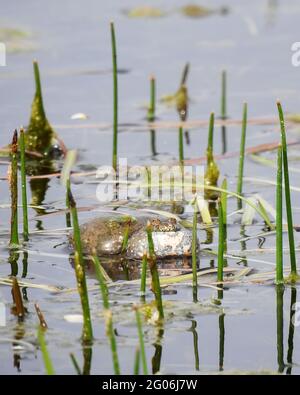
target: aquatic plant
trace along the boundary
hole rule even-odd
[[[218,237],[218,266],[217,281],[219,282],[223,282],[223,278],[224,258],[224,219],[223,208],[222,203],[220,198],[218,201],[218,224],[219,222],[218,232],[219,236]]]
[[[244,103],[243,108],[243,113],[242,128],[241,132],[240,151],[239,164],[238,173],[237,190],[237,194],[242,195],[243,185],[244,166],[245,150],[246,133],[247,123],[247,103]],[[242,203],[239,199],[238,202],[238,208],[242,208]]]
[[[213,150],[213,146],[214,124],[214,114],[213,111],[210,115],[209,127],[208,136],[208,141],[206,154],[207,158],[207,166],[204,178],[205,182],[205,187],[204,191],[205,193],[205,197],[207,200],[212,199],[216,199],[218,195],[212,190],[206,187],[216,187],[217,185],[220,172],[218,167],[214,159]]]
[[[41,85],[39,69],[37,61],[33,61],[33,65],[35,81],[35,88],[36,90],[32,104],[29,124],[26,129],[25,136],[25,146],[26,150],[40,153],[44,156],[49,157],[57,156],[58,153],[60,155],[64,152],[58,139],[57,135],[51,126],[46,116],[44,108]]]
[[[17,278],[15,277],[13,277],[12,290],[12,298],[13,296],[14,306],[13,311],[16,316],[17,316],[19,321],[23,321],[25,317],[25,313],[26,311],[24,306],[22,297],[20,289]]]
[[[82,375],[82,373],[79,365],[74,354],[72,353],[70,353],[70,357],[73,365],[77,374],[78,375]]]
[[[23,238],[24,242],[29,240],[28,221],[28,217],[27,196],[27,188],[26,177],[25,148],[24,129],[22,128],[21,127],[20,132],[19,142],[20,148],[21,172],[21,184],[22,198],[23,220]]]
[[[276,284],[283,284],[284,281],[283,276],[283,247],[282,224],[282,148],[281,144],[278,148],[277,165],[277,175],[276,198]]]
[[[197,230],[197,225],[198,205],[197,201],[195,198],[194,205],[193,221],[192,236],[192,263],[193,279],[192,283],[193,293],[193,302],[197,302],[198,287],[197,276],[197,249],[198,245]]]
[[[139,375],[140,365],[140,351],[139,347],[137,347],[135,352],[134,365],[134,369],[133,374],[135,375]]]
[[[18,227],[18,142],[17,129],[14,132],[10,150],[11,163],[10,168],[9,180],[11,196],[11,228],[9,248],[16,248],[19,246]]]
[[[150,77],[150,101],[148,109],[147,118],[148,122],[153,122],[155,119],[155,113],[156,105],[155,107],[156,97],[156,83],[155,78],[152,74]]]
[[[102,299],[104,311],[104,315],[106,323],[106,332],[108,337],[110,341],[112,355],[114,371],[115,375],[120,375],[119,357],[118,359],[117,345],[113,326],[113,322],[112,313],[110,309],[108,295],[108,291],[105,279],[103,275],[102,268],[98,257],[94,255],[92,259],[94,264],[96,276],[100,286],[100,290],[102,295]]]
[[[116,41],[114,23],[112,22],[110,23],[111,35],[112,54],[113,74],[113,147],[112,166],[115,171],[117,171],[117,164],[118,142],[118,87],[117,64],[117,58]]]
[[[135,306],[134,311],[135,309],[136,321],[137,325],[140,349],[140,354],[142,362],[143,370],[144,375],[148,375],[148,371],[146,354],[145,349],[144,338],[142,326],[141,317],[139,310],[137,306]]]
[[[155,295],[155,297],[157,309],[159,313],[159,317],[162,321],[164,319],[164,315],[162,299],[159,275],[157,267],[157,263],[154,246],[152,235],[152,228],[151,224],[148,224],[146,228],[148,243],[149,254],[148,263],[150,269],[152,280],[152,289]]]
[[[142,263],[141,279],[141,283],[140,290],[141,291],[143,300],[145,300],[146,284],[147,266],[147,253],[145,252],[144,256],[143,254]]]
[[[43,329],[39,326],[37,334],[37,336],[44,363],[45,368],[47,375],[55,375],[55,372],[51,358],[48,351],[45,339],[45,337]]]
[[[286,208],[287,218],[288,232],[289,246],[290,258],[291,272],[289,277],[286,281],[295,282],[300,279],[299,278],[297,271],[296,257],[295,250],[294,231],[292,211],[291,198],[290,190],[289,173],[287,150],[286,135],[284,117],[282,107],[280,102],[277,102],[281,131],[281,135],[282,155],[284,176],[285,194]]]
[[[227,193],[225,192],[222,192],[220,196],[221,199],[223,223],[224,233],[224,254],[228,253],[227,252]],[[221,188],[225,191],[227,190],[227,179],[225,178],[222,183]],[[224,259],[224,266],[227,266],[227,261],[228,260]]]
[[[40,328],[44,330],[48,329],[48,326],[45,319],[43,314],[38,304],[36,303],[35,302],[34,306],[39,320]]]
[[[77,283],[78,292],[80,297],[83,314],[83,321],[84,319],[83,328],[82,339],[84,343],[91,343],[93,339],[93,334],[90,311],[88,294],[86,280],[85,271],[85,267],[83,257],[82,246],[76,204],[72,194],[71,189],[68,189],[68,200],[69,202],[73,226],[75,251],[74,258],[74,265]]]

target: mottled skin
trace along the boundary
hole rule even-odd
[[[109,215],[94,219],[89,222],[82,225],[80,229],[83,248],[85,253],[90,255],[95,254],[99,256],[116,255],[121,254],[124,236],[128,231],[128,241],[126,250],[123,254],[129,259],[140,259],[148,250],[148,243],[146,231],[146,225],[150,223],[153,231],[152,234],[157,258],[187,256],[191,256],[192,235],[190,231],[179,225],[175,219],[163,219],[144,216],[136,218],[129,216],[122,215],[108,216]]]

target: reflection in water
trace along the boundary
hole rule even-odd
[[[282,285],[276,285],[276,309],[277,331],[277,354],[278,372],[281,373],[283,372],[285,367],[284,358],[284,348],[283,341],[284,343],[283,332],[283,304],[284,286]]]
[[[10,249],[9,254],[8,262],[10,263],[11,269],[11,276],[17,276],[18,274],[18,265],[19,253],[14,249]]]
[[[31,204],[35,206],[41,205],[45,199],[46,193],[49,186],[49,178],[44,178],[36,179],[32,178],[34,179],[30,179],[29,183],[31,191]],[[36,161],[26,161],[26,174],[29,176],[36,176],[45,175],[53,173],[57,171],[53,161],[48,160]],[[36,214],[40,215],[44,214],[44,210],[35,207]],[[37,221],[36,226],[38,230],[43,230],[42,223],[41,221]]]
[[[225,154],[227,151],[227,136],[226,127],[224,126],[221,127],[222,144],[222,154]]]
[[[187,129],[184,133],[185,139],[186,144],[189,145],[190,145],[190,135],[188,130]]]
[[[291,290],[290,312],[289,323],[288,344],[288,348],[287,357],[288,367],[286,372],[289,376],[292,372],[293,356],[294,340],[293,342],[294,336],[294,323],[293,319],[294,309],[297,298],[297,291],[296,287],[292,287]]]
[[[240,235],[242,238],[246,238],[247,236],[245,232],[245,225],[241,225],[240,231]],[[241,247],[241,251],[245,251],[247,248],[246,241],[244,240],[243,239],[240,243]],[[248,263],[245,255],[245,258],[242,259],[241,262],[245,267],[246,265],[247,267]]]
[[[275,24],[277,12],[278,12],[278,7],[279,3],[278,0],[267,0],[266,19],[266,23],[267,25],[272,26]]]
[[[188,330],[192,332],[193,336],[194,358],[195,356],[195,370],[198,371],[199,371],[199,358],[198,341],[197,324],[198,323],[194,320],[191,321],[192,324],[191,328]]]
[[[22,278],[26,278],[28,269],[28,253],[29,252],[25,251],[23,253],[23,258],[22,262],[23,266],[22,274]],[[24,300],[28,301],[27,289],[28,288],[24,287],[22,289],[22,295]]]
[[[219,315],[219,371],[223,371],[224,361],[224,352],[225,334],[225,327],[224,322],[225,314],[223,313]]]
[[[153,157],[157,155],[156,142],[156,131],[153,129],[151,129],[150,132],[150,139],[151,149],[151,153]]]
[[[163,327],[158,329],[157,336],[155,343],[153,344],[155,349],[154,356],[153,354],[152,361],[152,374],[155,374],[160,371],[161,362],[162,352],[162,340],[164,335],[164,331]]]

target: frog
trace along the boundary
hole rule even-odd
[[[191,256],[192,252],[192,231],[183,227],[177,219],[173,217],[166,219],[158,216],[142,215],[136,216],[131,216],[120,214],[111,215],[107,214],[93,219],[85,223],[80,226],[80,232],[83,250],[86,255],[109,256],[123,256],[130,260],[139,260],[148,254],[148,241],[146,229],[147,225],[151,227],[156,259],[163,259],[165,258]],[[124,249],[124,238],[125,234],[129,235],[126,247]],[[73,244],[73,238],[71,234],[70,239],[71,244]]]

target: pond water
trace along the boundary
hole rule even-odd
[[[202,18],[190,18],[178,12],[183,3],[179,0],[165,1],[153,0],[150,4],[165,11],[166,15],[159,18],[129,18],[124,11],[144,4],[139,1],[55,0],[51,2],[28,0],[23,3],[12,0],[1,7],[0,26],[25,32],[17,42],[12,37],[7,39],[7,67],[0,67],[0,147],[10,143],[13,130],[28,123],[31,101],[34,94],[32,60],[39,60],[47,116],[69,149],[78,149],[79,156],[74,171],[89,171],[111,163],[113,101],[109,21],[114,20],[116,29],[119,73],[119,156],[128,159],[129,164],[163,164],[176,162],[178,155],[177,129],[163,127],[156,132],[157,156],[152,156],[149,131],[145,126],[146,106],[149,99],[149,75],[154,74],[157,80],[157,97],[176,92],[185,63],[190,62],[188,85],[190,101],[188,120],[208,120],[211,110],[219,116],[221,97],[221,70],[226,69],[228,91],[227,100],[228,114],[231,119],[241,119],[243,101],[248,101],[249,118],[275,119],[274,123],[247,125],[247,147],[279,141],[276,101],[279,97],[286,112],[297,113],[300,94],[298,86],[300,69],[291,65],[291,44],[298,40],[297,29],[300,13],[300,5],[296,0],[210,1],[206,5],[216,10],[225,5],[230,9],[226,16],[217,12]],[[164,330],[148,323],[144,324],[147,359],[151,371],[165,373],[270,373],[299,374],[300,340],[298,327],[292,323],[292,305],[299,300],[298,287],[286,286],[283,295],[271,285],[243,282],[226,286],[221,306],[211,303],[217,292],[210,287],[199,287],[199,303],[193,303],[191,285],[171,285],[163,298],[166,303],[166,317]],[[113,372],[110,349],[106,335],[100,294],[97,288],[89,292],[95,339],[92,348],[82,348],[80,340],[82,324],[67,321],[66,316],[82,314],[77,292],[53,292],[45,288],[22,287],[22,293],[28,313],[24,322],[20,324],[11,312],[12,305],[11,288],[3,285],[0,289],[0,298],[6,309],[6,326],[0,327],[1,374],[44,374],[44,368],[36,337],[38,321],[33,304],[38,303],[44,314],[49,328],[45,335],[56,373],[76,374],[70,358],[72,352],[84,371],[93,374],[108,374]],[[67,241],[64,188],[57,177],[41,180],[28,180],[29,197],[40,207],[29,211],[31,237],[13,264],[9,256],[10,196],[6,177],[7,163],[0,164],[0,278],[5,278],[13,274],[32,284],[41,284],[68,289],[77,288]],[[275,234],[262,236],[264,225],[258,216],[254,225],[241,227],[239,215],[229,215],[228,220],[228,254],[242,254],[244,260],[228,259],[229,267],[242,269],[244,264],[258,273],[275,270]],[[123,283],[113,287],[110,296],[117,334],[118,350],[122,374],[132,374],[138,338],[132,306],[140,301],[139,287]],[[245,162],[245,196],[258,193],[274,207],[275,203],[275,168],[258,162],[248,155]],[[78,214],[81,223],[107,209],[96,200],[96,180],[85,176],[72,179],[72,190],[79,208],[98,207],[92,211],[83,210]],[[215,128],[214,148],[216,155],[239,151],[241,125],[226,126],[226,145],[220,127]],[[206,155],[207,126],[190,128],[190,144],[185,143],[184,158],[192,159]],[[299,153],[297,145],[289,147],[294,221],[299,225]],[[238,159],[238,155],[218,160],[222,180],[226,175],[229,189],[235,191]],[[157,117],[161,123],[178,120],[177,111],[158,102]],[[200,268],[206,268],[218,263],[210,255],[200,252]],[[297,140],[299,131],[294,124],[288,127],[288,140]],[[213,241],[204,247],[217,251],[218,229],[213,228]],[[228,214],[236,211],[236,199],[228,199]],[[70,120],[74,113],[87,113],[87,120]],[[261,154],[270,162],[276,159],[274,151]],[[93,272],[88,272],[88,285],[92,287],[96,282]],[[206,240],[206,230],[199,230],[200,244]],[[284,265],[289,268],[289,254],[284,249]],[[243,243],[240,235],[254,236]],[[114,275],[124,279],[127,275],[121,272]],[[153,300],[153,296],[149,289],[147,301]],[[52,168],[42,169],[46,174],[56,169]],[[284,246],[288,248],[288,241],[284,232]],[[299,245],[299,234],[295,233],[297,249]]]

